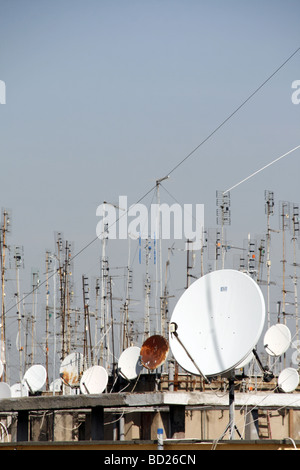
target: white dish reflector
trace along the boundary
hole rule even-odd
[[[276,357],[281,355],[285,353],[288,349],[291,343],[291,333],[289,329],[286,325],[277,323],[277,324],[271,326],[266,332],[264,338],[264,346],[266,351],[270,356],[274,356]]]
[[[129,381],[136,379],[142,370],[143,366],[140,360],[140,347],[134,346],[129,347],[122,352],[119,358],[118,365],[118,371],[122,377]]]
[[[279,374],[278,379],[278,385],[280,389],[284,392],[288,393],[289,392],[293,392],[297,387],[299,383],[299,375],[296,369],[292,368],[288,367],[290,368],[283,369],[281,373]]]
[[[106,370],[102,366],[96,365],[86,370],[83,374],[80,381],[80,387],[81,393],[86,394],[99,394],[103,392],[108,382],[108,375]]]
[[[182,368],[191,373],[197,375],[212,376],[224,373],[235,368],[248,357],[260,338],[263,329],[265,318],[265,303],[261,290],[255,281],[248,275],[236,270],[225,269],[209,273],[194,282],[183,294],[178,301],[171,316],[170,325],[169,341],[171,349],[175,358]]]

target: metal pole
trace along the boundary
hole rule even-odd
[[[230,440],[234,440],[235,422],[235,416],[234,397],[234,378],[230,376],[229,381],[229,415],[230,435]]]
[[[55,395],[55,378],[56,370],[55,372],[56,362],[56,312],[56,275],[57,271],[56,256],[54,256],[54,266],[53,287],[53,337],[54,343],[53,350],[53,395]]]

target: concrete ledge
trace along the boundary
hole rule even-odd
[[[154,453],[158,451],[157,441],[137,441],[90,441],[64,442],[28,442],[0,443],[0,451],[5,450],[64,450],[88,450],[113,451],[115,452],[126,451],[126,456],[137,451],[150,451]],[[187,452],[195,452],[205,450],[212,450],[213,447],[216,450],[275,450],[296,450],[292,442],[288,439],[278,440],[227,440],[219,441],[215,446],[215,441],[186,440],[166,440],[163,444],[164,449],[158,452],[165,455],[168,452],[176,452],[180,451]],[[296,448],[300,451],[300,441],[295,441]]]
[[[229,402],[228,393],[213,392],[158,392],[136,393],[116,393],[96,395],[37,396],[5,399],[0,400],[0,412],[36,411],[43,410],[54,410],[89,409],[97,407],[110,408],[163,406],[181,405],[190,407],[199,406],[222,408],[227,408]],[[236,408],[248,406],[269,409],[283,407],[290,409],[300,409],[300,393],[293,393],[289,394],[279,393],[265,393],[267,392],[251,393],[235,393],[235,404]]]

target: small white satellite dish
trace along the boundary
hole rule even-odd
[[[83,363],[84,363],[82,353],[74,352],[65,357],[61,364],[60,369],[60,376],[64,384],[65,384],[71,387],[79,385],[81,376],[83,372]]]
[[[2,377],[4,370],[3,362],[0,360],[0,379]]]
[[[118,365],[118,371],[122,377],[129,381],[136,379],[142,370],[143,366],[140,360],[140,347],[134,346],[129,347],[122,352],[119,358]]]
[[[283,369],[279,375],[278,378],[278,386],[282,391],[287,393],[290,392],[294,391],[297,387],[299,383],[299,375],[296,369],[289,367],[290,368]]]
[[[53,391],[58,392],[62,391],[61,390],[62,382],[61,378],[58,378],[56,379],[52,382],[50,383],[49,390],[53,392]]]
[[[107,385],[108,381],[108,375],[106,370],[102,366],[96,365],[86,370],[83,374],[80,381],[80,389],[81,393],[86,394],[101,394],[105,389]]]
[[[171,316],[169,338],[170,346],[176,360],[184,370],[196,375],[211,376],[225,373],[235,368],[247,358],[259,340],[263,329],[265,318],[265,303],[261,290],[255,281],[248,275],[236,270],[225,269],[209,273],[195,281],[183,294],[178,301]]]
[[[10,385],[4,382],[0,382],[0,399],[11,398],[11,390]]]
[[[11,396],[14,397],[23,397],[28,396],[28,390],[27,386],[23,383],[16,383],[11,386]]]
[[[31,366],[25,373],[22,382],[28,388],[29,392],[34,393],[41,391],[46,382],[47,375],[46,370],[44,366],[39,364],[38,364]]]
[[[291,343],[291,333],[289,329],[286,325],[277,323],[277,324],[271,326],[266,332],[264,338],[264,346],[266,351],[270,356],[274,356],[276,357],[281,355],[285,353],[288,349]]]

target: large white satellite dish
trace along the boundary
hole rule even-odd
[[[28,387],[28,389],[31,393],[35,393],[41,390],[45,384],[46,382],[47,375],[46,370],[44,366],[40,364],[38,364],[31,366],[25,373],[22,382],[24,384]]]
[[[296,369],[289,367],[287,368],[282,370],[278,377],[278,386],[282,391],[287,393],[290,392],[294,391],[297,387],[299,383],[299,375]]]
[[[83,354],[76,352],[74,352],[65,357],[61,364],[60,369],[60,376],[64,384],[65,384],[71,387],[79,386],[81,376],[83,372]]]
[[[80,387],[81,393],[86,394],[99,394],[103,392],[107,385],[108,381],[108,376],[107,371],[103,367],[98,365],[94,365],[85,371],[82,376],[80,382]]]
[[[124,350],[121,354],[118,361],[118,371],[120,375],[128,381],[136,379],[141,372],[143,368],[140,359],[140,347],[136,346],[131,346]]]
[[[285,353],[288,349],[291,343],[291,333],[289,329],[286,325],[277,323],[277,324],[271,326],[266,332],[264,338],[264,346],[266,351],[270,356],[274,356],[276,357],[281,355]]]
[[[11,389],[9,385],[5,382],[0,382],[0,399],[10,398],[11,396]]]
[[[178,301],[171,316],[170,324],[169,341],[174,357],[183,369],[195,375],[212,376],[227,372],[235,368],[247,358],[257,343],[263,330],[265,318],[265,303],[261,290],[255,281],[248,275],[236,270],[225,269],[209,273],[194,282],[183,294]]]
[[[255,357],[252,350],[251,353],[240,363],[235,366],[235,369],[241,369],[245,367],[247,365],[253,360],[254,360]]]

